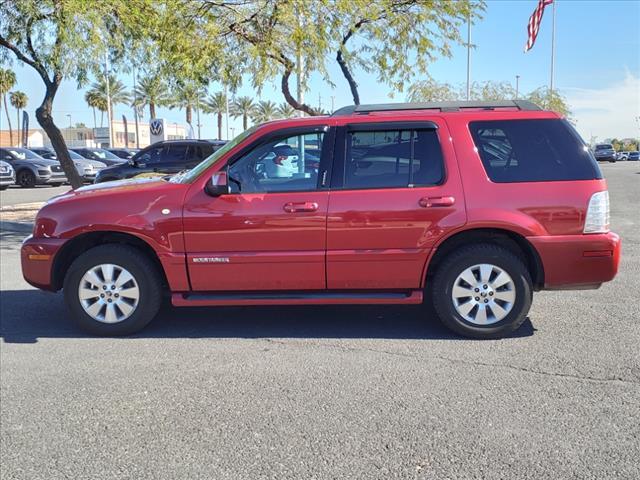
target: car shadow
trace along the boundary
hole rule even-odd
[[[440,324],[427,306],[266,306],[202,308],[198,307],[176,308],[166,305],[156,319],[144,330],[127,338],[356,338],[384,339],[467,340],[452,333]],[[92,337],[76,327],[70,318],[61,293],[52,293],[35,290],[0,291],[0,335],[6,343],[36,343],[39,338],[79,338]],[[529,318],[511,337],[524,337],[532,335],[535,330]]]

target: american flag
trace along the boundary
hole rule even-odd
[[[534,44],[538,34],[543,15],[544,10],[546,6],[551,4],[554,0],[539,0],[536,8],[531,16],[529,20],[527,29],[528,33],[528,39],[524,51],[526,52],[532,48]]]

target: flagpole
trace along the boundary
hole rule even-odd
[[[554,78],[555,56],[555,32],[556,10],[556,6],[557,0],[553,0],[552,19],[552,31],[551,54],[550,80],[550,86],[549,91],[552,96],[554,89]]]

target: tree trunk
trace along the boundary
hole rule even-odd
[[[185,107],[186,113],[186,121],[191,127],[192,119],[192,109],[190,105],[188,105]]]
[[[56,153],[57,159],[60,163],[73,189],[82,186],[82,181],[71,158],[63,137],[60,131],[54,122],[51,114],[53,99],[59,85],[54,83],[47,85],[45,96],[42,103],[36,110],[36,117],[40,125],[46,133],[49,138]]]
[[[293,70],[292,67],[287,67],[284,72],[282,76],[281,83],[281,90],[288,104],[296,110],[302,111],[312,116],[318,115],[318,112],[308,105],[303,103],[298,102],[293,96],[290,91],[289,86],[289,80]]]
[[[96,117],[95,107],[92,107],[94,123],[94,129],[96,129],[97,128]]]
[[[149,103],[150,119],[151,120],[156,118],[155,103],[151,102]]]
[[[103,128],[103,123],[104,111],[101,110],[101,128]]]
[[[355,105],[360,105],[360,100],[357,83],[350,72],[349,68],[344,59],[341,50],[338,50],[336,57],[338,63],[343,74],[349,85],[353,99]]]
[[[218,136],[218,140],[221,140],[222,134],[222,112],[218,112],[217,115],[217,124]]]
[[[13,143],[13,132],[9,114],[7,100],[6,95],[5,93],[3,97],[4,103],[5,111],[9,129],[10,139],[10,146],[15,146]]]
[[[17,134],[18,138],[17,139],[18,146],[24,146],[20,143],[22,142],[21,137],[22,139],[22,131],[20,121],[20,110],[21,109],[17,108],[17,122],[16,126]]]
[[[245,112],[243,115],[243,130],[246,131],[248,127],[248,116]]]

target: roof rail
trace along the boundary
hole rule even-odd
[[[527,111],[542,110],[537,105],[531,102],[523,100],[506,100],[504,101],[454,101],[432,102],[400,103],[357,105],[346,106],[335,111],[331,116],[343,116],[355,114],[364,114],[372,112],[389,111],[420,110],[438,110],[442,112],[450,112],[459,111],[463,109],[479,109],[492,110],[498,108],[517,108],[520,110]]]

